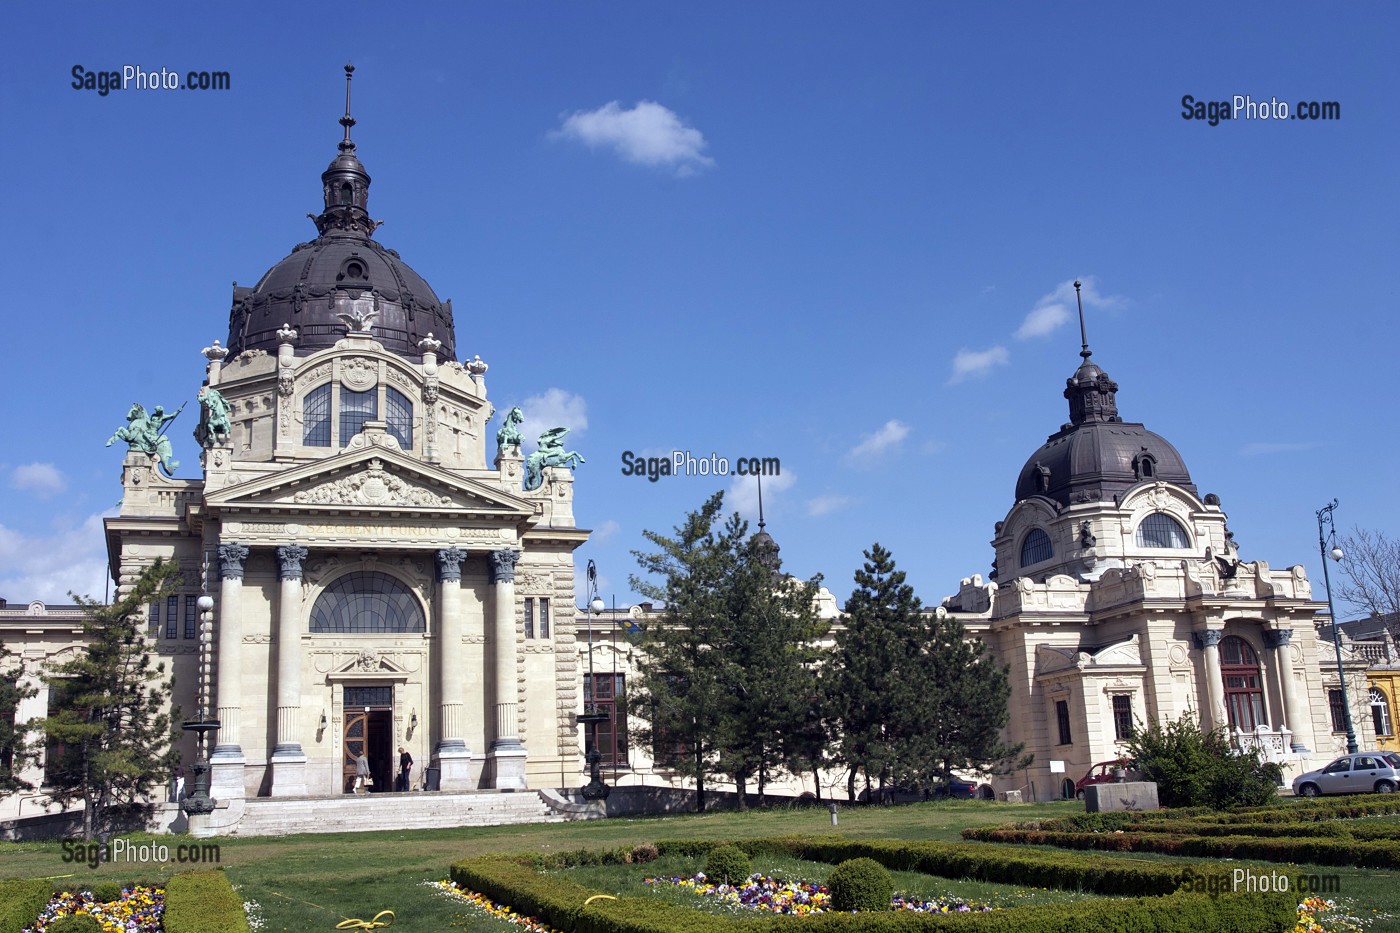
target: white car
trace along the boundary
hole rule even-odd
[[[1400,788],[1400,754],[1393,752],[1370,751],[1342,756],[1321,769],[1299,775],[1293,782],[1294,795],[1305,797],[1313,797],[1323,794],[1343,794],[1372,792],[1391,793]]]

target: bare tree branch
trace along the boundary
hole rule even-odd
[[[1343,573],[1336,593],[1344,603],[1365,614],[1384,617],[1393,636],[1400,640],[1400,539],[1392,539],[1383,532],[1356,527],[1337,542],[1344,554],[1340,564]]]

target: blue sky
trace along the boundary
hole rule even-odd
[[[891,3],[472,3],[419,7],[347,2],[330,6],[23,5],[9,9],[0,78],[3,279],[11,285],[0,352],[0,393],[11,414],[0,444],[0,596],[16,601],[103,590],[101,518],[119,498],[120,450],[102,447],[132,401],[171,407],[194,397],[203,375],[201,348],[226,335],[232,280],[248,285],[315,231],[304,213],[320,209],[320,173],[335,153],[346,60],[355,62],[355,139],[372,179],[370,214],[387,222],[377,234],[455,305],[459,352],[486,359],[492,401],[574,429],[568,443],[589,459],[577,472],[577,518],[598,532],[577,558],[597,560],[604,594],[626,604],[642,529],[668,530],[720,488],[754,518],[752,489],[709,478],[640,479],[621,475],[621,452],[781,457],[783,477],[764,482],[768,523],[791,573],[820,574],[843,600],[864,547],[887,545],[927,603],[990,567],[992,526],[1009,510],[1020,465],[1068,417],[1061,389],[1079,361],[1070,281],[1089,281],[1088,328],[1095,359],[1119,382],[1119,411],[1175,443],[1201,491],[1219,494],[1246,558],[1306,567],[1319,580],[1315,511],[1337,496],[1340,527],[1397,528],[1396,325],[1398,12],[1390,5],[1099,5]],[[75,91],[71,71],[120,68],[229,71],[230,91]],[[1204,121],[1182,119],[1183,98],[1338,101],[1340,121]],[[184,476],[198,470],[189,412],[172,429]]]

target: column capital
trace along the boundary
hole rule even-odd
[[[461,577],[461,565],[467,556],[467,551],[457,547],[450,547],[437,550],[436,555],[439,581],[445,582],[460,581]]]
[[[299,580],[303,577],[301,563],[308,555],[308,550],[303,546],[297,544],[281,545],[276,548],[276,554],[279,566],[279,581]]]
[[[522,554],[518,549],[510,548],[503,548],[489,552],[492,562],[492,583],[513,582],[515,574],[515,566]]]
[[[247,546],[237,543],[220,544],[217,551],[220,567],[221,580],[242,580],[244,575],[244,565],[250,550]]]
[[[1267,629],[1263,631],[1264,644],[1266,648],[1279,648],[1286,647],[1290,644],[1293,631],[1290,629]]]
[[[1193,645],[1199,649],[1216,648],[1223,636],[1223,629],[1207,629],[1200,632],[1193,632],[1192,637]]]

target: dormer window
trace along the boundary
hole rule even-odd
[[[1143,548],[1166,549],[1185,549],[1190,547],[1190,540],[1183,526],[1167,513],[1158,512],[1147,515],[1138,526],[1136,533],[1136,544]]]
[[[1133,461],[1134,473],[1138,479],[1150,479],[1156,476],[1156,462],[1155,457],[1144,449],[1141,453],[1134,457]]]
[[[1023,568],[1037,564],[1052,558],[1053,554],[1052,543],[1047,533],[1039,527],[1031,530],[1022,543],[1020,558],[1020,563]]]

